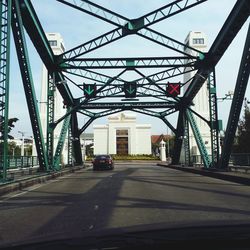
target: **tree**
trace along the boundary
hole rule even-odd
[[[14,139],[14,137],[9,134],[14,127],[15,125],[13,124],[19,120],[18,118],[10,118],[8,121],[8,139]],[[0,139],[3,140],[4,126],[5,126],[4,121],[4,120],[3,116],[0,116]]]
[[[232,150],[236,153],[250,153],[250,114],[250,110],[247,102],[245,99],[244,110],[244,114],[242,118],[239,122],[238,127],[236,139],[236,143],[234,146],[234,150]]]

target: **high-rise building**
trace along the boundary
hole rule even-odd
[[[190,107],[203,117],[209,121],[209,91],[207,85],[206,81],[193,100],[194,106]],[[202,52],[207,52],[207,39],[206,35],[202,32],[190,31],[185,40],[185,44]],[[208,154],[211,154],[211,140],[210,129],[207,123],[199,118],[195,114],[194,116],[195,120],[199,129],[204,142],[208,152]],[[190,138],[190,149],[191,157],[196,157],[196,159],[200,160],[200,153],[190,126],[189,130]],[[184,74],[184,83],[188,82],[184,87],[184,92],[186,91],[191,81],[187,81],[194,76],[196,72],[192,71],[193,72],[188,72]],[[198,57],[198,51],[190,50],[187,46],[184,51],[193,56]]]
[[[48,77],[48,73],[47,69],[44,64],[42,68],[41,93],[40,102],[39,108],[40,106],[40,115],[43,134],[46,143],[47,120],[47,99]],[[58,55],[64,52],[66,50],[65,49],[62,37],[59,33],[47,33],[46,35],[51,47],[54,54]],[[66,111],[63,107],[63,99],[60,94],[58,90],[56,89],[54,93],[54,117],[55,121],[60,118],[64,115]],[[57,125],[57,126],[54,131],[54,152],[55,152],[63,122],[62,122]],[[62,160],[61,158],[63,164],[67,164],[67,140],[64,145],[62,156]],[[35,151],[34,149],[33,152]]]

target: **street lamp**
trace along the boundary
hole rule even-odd
[[[24,138],[25,132],[19,131],[17,132],[20,133],[22,136],[22,141],[21,152],[21,156],[24,156]]]

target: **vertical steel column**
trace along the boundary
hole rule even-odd
[[[40,171],[44,171],[49,169],[48,163],[47,156],[45,152],[44,138],[43,137],[41,124],[37,104],[32,75],[29,60],[28,54],[24,32],[23,26],[20,9],[19,0],[13,0],[12,17],[12,27],[15,44],[21,73],[24,89],[32,127],[36,148],[40,167]]]
[[[244,48],[240,65],[234,93],[228,121],[225,135],[224,144],[221,155],[221,158],[218,167],[222,169],[227,168],[229,161],[232,147],[235,136],[236,131],[244,98],[246,90],[249,77],[250,69],[250,24],[249,26]]]
[[[71,115],[69,115],[64,119],[60,134],[60,135],[56,149],[53,161],[53,168],[56,170],[60,170],[60,164],[61,156],[64,144],[68,129],[70,125]],[[66,111],[68,112],[71,110],[69,109]]]
[[[0,120],[1,128],[0,137],[1,135],[0,142],[0,179],[3,178],[3,181],[6,180],[7,175],[8,159],[8,125],[9,103],[9,81],[10,59],[10,48],[11,16],[11,12],[12,0],[2,0],[0,3],[0,11],[1,15],[0,26]]]
[[[219,159],[219,136],[218,117],[217,98],[216,89],[216,85],[215,68],[210,74],[208,78],[209,101],[210,119],[210,123],[211,143],[211,166],[213,167],[217,166]]]
[[[192,112],[188,110],[186,110],[186,115],[189,122],[191,126],[195,139],[201,155],[203,162],[205,168],[210,168],[211,166],[211,161],[208,154],[204,143],[198,127],[193,116]]]
[[[191,165],[190,152],[190,146],[189,129],[189,125],[188,120],[185,114],[184,117],[184,143],[185,159],[185,165],[189,166]]]
[[[69,126],[68,129],[68,165],[72,166],[73,162],[73,152],[72,139],[71,126]],[[72,123],[72,121],[71,123],[72,117],[70,120],[70,124]]]
[[[53,164],[54,144],[54,129],[53,125],[54,121],[54,114],[55,102],[54,98],[55,88],[55,74],[50,72],[48,72],[47,91],[47,145],[47,153],[49,168],[52,169],[53,169]]]
[[[74,154],[75,162],[77,165],[81,165],[83,163],[82,159],[82,155],[80,139],[80,135],[78,125],[77,113],[75,111],[73,114],[72,112],[71,128],[72,138],[72,142]]]
[[[175,137],[174,147],[173,154],[172,164],[179,164],[181,151],[182,147],[183,138],[184,134],[184,114],[182,110],[179,113],[177,124],[176,132]]]

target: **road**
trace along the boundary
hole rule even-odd
[[[207,223],[250,223],[250,187],[230,182],[156,166],[151,164],[128,165],[122,164],[115,166],[115,171],[100,171],[94,172],[90,169],[85,169],[51,181],[31,187],[25,190],[7,195],[0,198],[0,245],[6,243],[24,241],[28,239],[38,240],[43,239],[79,236],[89,232],[106,229],[130,227],[135,230],[145,229],[151,227],[171,227],[183,225],[197,225]]]

